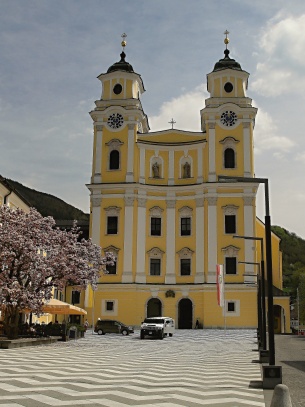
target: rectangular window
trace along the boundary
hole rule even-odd
[[[80,302],[80,292],[78,291],[73,290],[72,293],[71,303],[74,304],[79,304]]]
[[[154,236],[161,236],[161,218],[156,217],[152,217],[151,220],[151,235]]]
[[[180,268],[181,276],[187,276],[191,274],[191,259],[180,259]]]
[[[161,259],[150,259],[150,275],[161,275]]]
[[[107,219],[107,234],[117,234],[118,232],[118,217],[116,216],[108,216]]]
[[[191,218],[189,217],[184,217],[182,218],[181,219],[181,236],[187,236],[191,235]]]
[[[225,233],[228,234],[232,234],[236,233],[236,216],[234,215],[225,215]]]
[[[114,309],[114,302],[112,301],[106,301],[106,311],[113,311]]]
[[[110,274],[115,275],[117,272],[117,265],[116,260],[113,265],[107,265],[106,268],[107,272],[108,270],[108,274]]]
[[[225,260],[225,270],[226,274],[237,274],[237,261],[236,257],[226,257]]]
[[[235,302],[229,302],[228,300],[227,305],[227,312],[235,312]]]

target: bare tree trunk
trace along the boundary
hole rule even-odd
[[[4,323],[6,332],[8,339],[14,339],[18,338],[18,332],[19,312],[20,312],[18,307],[9,305],[10,306],[6,306],[4,317]]]

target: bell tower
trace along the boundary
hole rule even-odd
[[[226,29],[224,43],[225,43],[224,58],[219,60],[215,65],[213,71],[207,75],[207,89],[210,94],[210,98],[206,99],[206,106],[201,112],[201,123],[203,131],[207,131],[209,139],[209,167],[208,182],[216,182],[218,174],[248,177],[254,176],[253,147],[253,131],[257,109],[252,106],[252,99],[248,98],[246,94],[248,83],[249,73],[243,70],[240,64],[229,56],[230,52],[228,48],[229,40],[228,36],[229,32]]]
[[[121,59],[109,67],[106,73],[102,73],[98,77],[102,84],[102,90],[101,99],[95,102],[96,107],[90,114],[93,121],[94,129],[94,137],[93,160],[91,184],[97,184],[111,182],[118,182],[123,183],[134,182],[134,147],[137,133],[147,132],[149,129],[147,117],[144,113],[140,99],[140,95],[145,91],[142,79],[140,75],[134,72],[132,65],[126,61],[126,55],[124,51],[126,46],[126,34],[122,34],[122,51],[120,55]]]

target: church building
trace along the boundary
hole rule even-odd
[[[146,316],[167,316],[175,319],[176,328],[192,329],[198,319],[200,327],[256,328],[258,323],[257,296],[258,264],[261,260],[259,241],[233,237],[242,236],[264,237],[264,224],[256,217],[256,194],[260,184],[245,182],[223,182],[220,176],[255,178],[253,146],[256,110],[247,94],[249,74],[229,55],[228,40],[226,33],[224,57],[217,62],[207,77],[207,89],[210,95],[200,111],[201,131],[197,132],[173,129],[151,132],[140,98],[145,89],[141,77],[126,60],[125,48],[126,42],[123,34],[121,59],[97,77],[102,83],[102,97],[95,102],[96,107],[90,112],[94,128],[92,175],[89,185],[91,206],[90,235],[94,243],[102,247],[103,252],[113,252],[116,256],[116,263],[108,268],[108,273],[101,275],[97,291],[86,290],[82,305],[88,312],[88,319],[92,324],[98,319],[115,319],[129,325],[139,326]],[[278,237],[272,234],[274,303],[278,307],[277,326],[280,332],[289,332],[289,300],[282,292],[282,265]],[[225,297],[224,307],[219,306],[217,300],[216,267],[219,263],[224,267]]]

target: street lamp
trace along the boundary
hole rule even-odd
[[[269,193],[268,178],[240,177],[218,175],[218,182],[233,182],[238,183],[240,182],[257,184],[264,183],[265,197],[265,234],[266,256],[268,299],[268,331],[269,353],[269,369],[263,369],[264,374],[263,385],[266,388],[274,388],[275,385],[282,383],[282,377],[281,366],[275,366],[275,353],[274,330],[273,292],[272,260],[271,231],[271,221],[269,207]]]
[[[265,276],[264,255],[264,251],[263,238],[259,237],[234,235],[233,238],[239,238],[247,240],[253,240],[260,241],[261,247],[261,261],[260,265],[261,285],[261,298],[262,304],[261,302],[262,316],[262,328],[261,332],[262,338],[262,346],[264,351],[266,351],[266,314],[265,293]]]
[[[261,282],[261,278],[260,263],[256,262],[240,261],[237,263],[242,264],[254,265],[258,266],[258,270],[259,268],[258,274],[243,274],[243,276],[248,277],[256,277],[258,282],[254,283],[252,281],[246,282],[248,281],[244,281],[244,284],[247,284],[254,285],[258,287],[257,294],[257,309],[258,325],[259,343],[260,343],[262,335],[262,329],[263,331],[262,324],[262,307]]]

